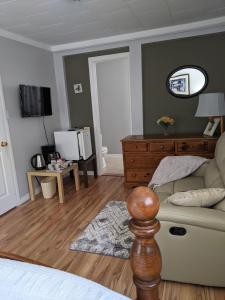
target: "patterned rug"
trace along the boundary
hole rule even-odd
[[[71,244],[70,249],[73,250],[101,254],[127,259],[129,258],[129,253],[132,243],[133,238],[133,234],[129,231],[128,224],[130,217],[126,207],[126,203],[121,201],[110,201],[104,208],[92,221],[86,228],[79,238],[77,239]]]

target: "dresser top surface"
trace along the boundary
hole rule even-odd
[[[174,140],[179,139],[201,139],[212,140],[216,140],[220,137],[218,136],[211,137],[209,136],[205,136],[201,134],[191,134],[185,133],[187,134],[173,134],[166,136],[165,136],[161,134],[140,135],[130,135],[122,139],[122,141],[138,141],[157,140]]]

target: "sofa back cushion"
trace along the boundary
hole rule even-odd
[[[219,171],[222,179],[224,185],[225,183],[225,132],[224,132],[219,139],[216,146],[215,153],[215,157]]]
[[[225,211],[225,199],[221,201],[220,202],[213,206],[213,208],[220,210]]]
[[[224,187],[223,180],[222,180],[220,171],[218,168],[217,164],[216,159],[212,159],[207,165],[207,168],[206,168],[204,177],[205,185],[206,188],[222,188]]]

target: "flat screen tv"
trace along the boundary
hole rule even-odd
[[[52,115],[51,96],[51,92],[50,88],[46,87],[41,87],[24,85],[20,85],[19,88],[20,99],[21,115],[23,117],[34,117],[47,116]]]

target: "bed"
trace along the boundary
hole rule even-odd
[[[2,258],[0,258],[0,299],[9,300],[72,300],[76,299],[83,300],[128,300],[130,299],[110,290],[96,283],[72,274],[51,268],[34,264]]]

